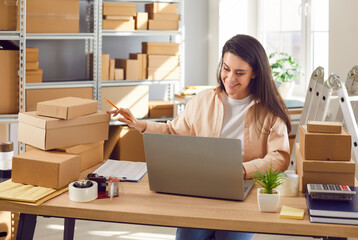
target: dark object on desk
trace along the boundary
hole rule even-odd
[[[312,199],[310,195],[306,191],[306,200],[307,204],[308,212],[310,216],[310,221],[313,222],[334,223],[339,224],[345,224],[358,225],[358,194],[356,193],[353,197],[351,201],[329,200],[324,200]],[[358,191],[358,187],[350,187],[352,191]]]
[[[285,99],[284,101],[286,105],[286,106],[288,109],[297,108],[303,108],[304,102],[297,100],[289,100]]]

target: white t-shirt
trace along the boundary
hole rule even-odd
[[[224,108],[224,113],[223,124],[221,132],[220,137],[225,138],[229,138],[240,139],[242,144],[242,151],[244,148],[244,124],[245,114],[248,109],[250,103],[252,99],[252,94],[243,99],[233,99],[229,97],[223,91],[222,96]]]

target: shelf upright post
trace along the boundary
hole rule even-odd
[[[94,25],[94,1],[96,0],[87,0],[86,15],[86,17],[87,33],[91,33],[93,34],[93,38],[95,38]],[[91,38],[85,40],[85,45],[86,65],[86,79],[89,80],[91,75],[89,71],[92,71],[91,64],[91,59],[90,55],[93,54],[93,48],[94,40]],[[95,84],[94,80],[93,82],[93,86]],[[92,66],[93,68],[93,63]]]
[[[96,83],[97,89],[96,94],[96,98],[98,101],[98,108],[101,109],[101,82],[102,54],[102,4],[103,0],[96,0],[97,2],[97,8],[95,11],[95,27],[96,36],[95,39],[95,44],[94,55],[96,55]]]

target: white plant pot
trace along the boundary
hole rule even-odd
[[[283,99],[288,99],[292,97],[293,89],[294,91],[295,82],[293,81],[290,81],[286,82],[282,82],[278,88],[278,90],[280,94]]]
[[[258,188],[257,191],[257,198],[259,209],[260,211],[265,212],[276,212],[278,208],[280,200],[280,194],[279,190],[275,190],[278,192],[275,194],[269,194],[261,193],[261,190],[263,190],[263,188]]]

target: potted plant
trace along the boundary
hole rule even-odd
[[[295,79],[299,79],[301,75],[301,68],[297,61],[293,57],[286,53],[280,52],[275,52],[269,55],[269,59],[273,77],[279,92],[283,99],[286,99],[292,96],[293,88],[294,90]]]
[[[262,188],[257,188],[257,198],[258,204],[260,211],[265,212],[276,212],[279,205],[280,197],[280,193],[278,189],[274,189],[283,183],[283,177],[282,172],[275,172],[271,167],[269,171],[265,170],[265,172],[257,171],[254,174],[254,179]]]

